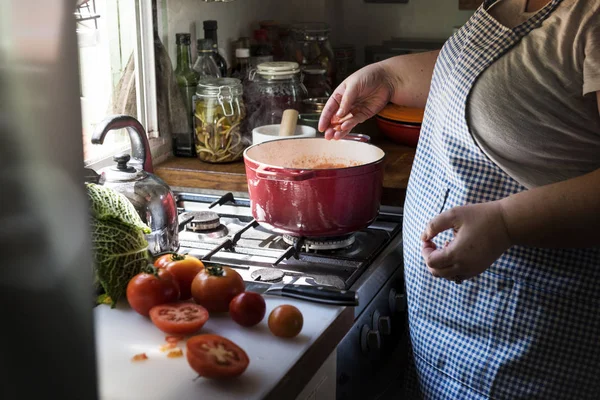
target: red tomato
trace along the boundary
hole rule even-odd
[[[149,273],[141,273],[133,277],[128,284],[126,292],[126,296],[129,303],[132,308],[141,315],[148,316],[151,308],[158,305],[177,301],[179,297],[179,288],[177,283],[168,271],[160,269],[157,276]]]
[[[164,254],[155,259],[154,264],[155,267],[160,268],[164,267],[166,264],[170,259],[173,254],[169,253],[168,254]]]
[[[194,278],[204,267],[204,265],[200,260],[193,256],[173,253],[174,254],[167,254],[160,257],[156,260],[154,265],[159,268],[164,268],[172,274],[178,282],[180,290],[180,300],[188,300],[191,296],[191,285]]]
[[[303,325],[303,317],[300,311],[295,307],[291,305],[282,305],[275,308],[270,314],[268,320],[268,324],[269,328],[274,335],[280,337],[289,338],[294,337],[300,333]]]
[[[237,295],[245,291],[245,285],[240,275],[234,270],[228,267],[223,267],[217,266],[215,267],[207,267],[196,275],[192,283],[192,296],[197,303],[203,306],[210,312],[228,312],[231,300]]]
[[[197,372],[200,376],[207,378],[229,378],[241,375],[246,369],[249,363],[249,359],[244,350],[229,340],[220,336],[212,334],[205,334],[191,337],[187,342],[186,347],[187,349],[186,354],[188,362],[193,370]]]
[[[246,327],[250,327],[255,325],[262,321],[266,312],[266,306],[264,298],[260,294],[253,292],[243,292],[232,299],[229,306],[229,311],[232,318],[238,324]]]
[[[180,303],[172,303],[159,305],[152,308],[149,313],[151,321],[162,331],[171,335],[188,335],[197,332],[205,324],[209,317],[208,311],[202,306],[196,304],[185,302]]]

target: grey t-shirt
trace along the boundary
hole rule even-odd
[[[484,71],[474,86],[469,98],[467,117],[472,136],[485,154],[509,175],[526,187],[530,188],[570,179],[600,169],[600,117],[595,92],[600,90],[600,0],[564,0],[539,28],[533,30],[515,46]],[[507,27],[517,26],[536,13],[525,13],[526,0],[500,0],[487,11]]]

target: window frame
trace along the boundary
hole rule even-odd
[[[135,0],[135,9],[134,28],[136,32],[136,42],[133,47],[135,71],[137,118],[146,130],[154,165],[163,161],[171,154],[172,150],[169,139],[161,136],[158,127],[157,89],[156,80],[155,57],[154,45],[152,4],[154,0]],[[112,157],[123,150],[119,149],[100,159],[86,164],[86,167],[96,170],[115,164]]]

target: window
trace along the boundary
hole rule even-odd
[[[113,155],[129,150],[129,140],[125,131],[111,132],[106,138],[103,145],[91,145],[91,137],[97,123],[112,114],[126,114],[137,118],[147,130],[149,138],[157,138],[154,81],[154,65],[152,43],[152,23],[151,2],[144,0],[79,0],[75,13],[79,50],[82,124],[85,164],[100,167],[110,163]]]

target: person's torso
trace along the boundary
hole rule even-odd
[[[586,57],[586,46],[591,24],[597,23],[593,16],[600,6],[600,0],[564,0],[543,25],[526,36],[510,50],[485,70],[474,85],[469,101],[467,118],[472,135],[487,156],[521,184],[529,188],[556,182],[579,176],[600,168],[600,119],[595,93],[584,94],[584,64]],[[489,13],[505,25],[514,28],[536,14],[525,12],[526,0],[502,0],[492,6]],[[600,82],[600,69],[596,81]]]
[[[446,43],[437,61],[405,204],[403,229],[406,279],[411,339],[420,374],[421,385],[427,398],[499,398],[508,399],[531,398],[592,398],[600,392],[600,381],[593,377],[600,375],[600,348],[595,337],[600,330],[600,291],[600,249],[547,249],[513,246],[483,273],[459,285],[431,276],[422,258],[420,235],[433,217],[454,207],[501,199],[527,189],[489,158],[474,141],[467,122],[467,106],[474,84],[490,66],[499,61],[526,37],[552,21],[560,0],[553,0],[550,7],[532,17],[523,27],[513,30],[502,26],[482,8]],[[439,246],[452,239],[453,231],[445,231],[433,240]]]

